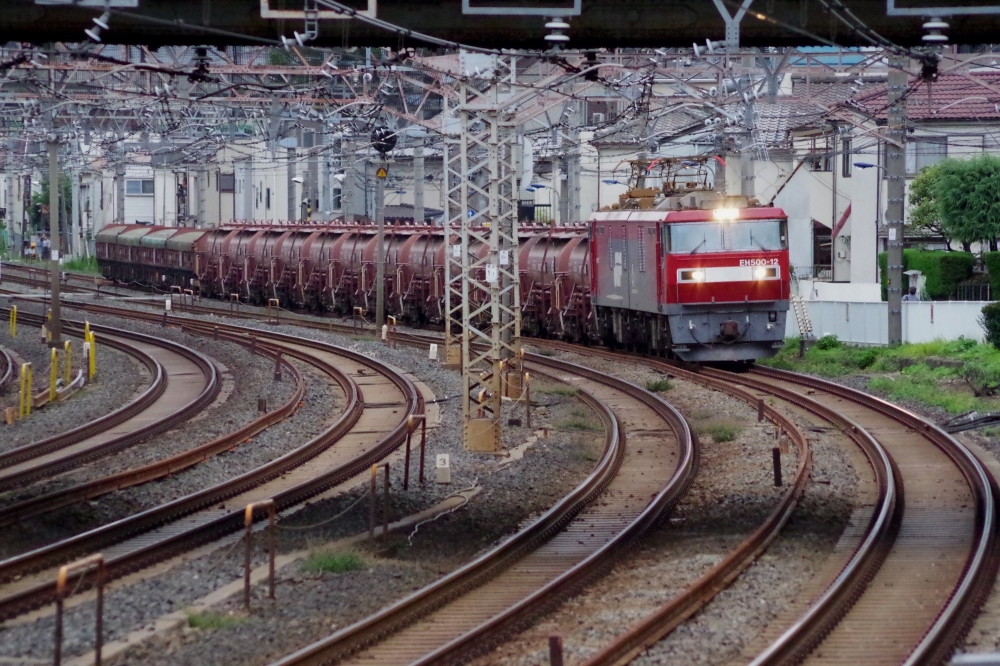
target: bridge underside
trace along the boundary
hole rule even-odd
[[[262,5],[272,12],[301,15],[304,3],[284,0],[141,0],[136,8],[115,11],[106,42],[155,46],[174,44],[239,44],[261,39],[273,40],[303,30],[302,18],[262,18]],[[582,15],[570,17],[570,48],[603,48],[687,46],[725,38],[725,24],[714,3],[708,0],[582,0]],[[440,38],[486,47],[545,48],[544,16],[462,15],[462,0],[377,0],[377,18]],[[870,46],[814,0],[756,0],[740,25],[742,46],[790,46],[822,43],[824,39],[846,46]],[[102,10],[103,2],[91,7],[36,5],[33,0],[0,0],[0,40],[40,43],[84,41],[83,31]],[[923,16],[887,16],[887,0],[843,0],[843,4],[867,25],[896,44],[916,45],[921,43]],[[317,46],[400,46],[400,37],[356,20],[321,19]],[[995,42],[1000,28],[1000,14],[946,16],[951,27],[947,33],[952,43],[974,44]],[[950,1],[894,0],[895,7],[939,6],[985,8],[992,4],[983,0]],[[574,4],[566,0],[503,0],[505,6],[564,7]],[[502,0],[468,0],[471,7],[499,4]],[[369,0],[350,0],[351,5],[363,11]],[[424,45],[410,37],[401,45],[415,47]],[[722,0],[733,14],[739,2]]]

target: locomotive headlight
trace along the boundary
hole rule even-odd
[[[731,221],[737,219],[739,212],[737,208],[720,208],[714,209],[713,213],[714,219],[722,221]]]
[[[778,277],[778,268],[775,266],[759,266],[754,269],[753,275],[756,280],[774,279]]]
[[[698,270],[692,271],[691,275],[691,279],[692,279],[698,282],[703,282],[705,278],[705,275],[703,271]]]

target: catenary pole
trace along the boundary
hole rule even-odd
[[[906,68],[910,62],[906,56],[892,56],[889,60],[888,87],[888,134],[886,171],[887,175],[887,199],[886,222],[887,228],[888,312],[888,344],[900,344],[902,340],[902,293],[904,233],[903,214],[905,191],[906,135],[905,126],[907,85],[909,76]]]

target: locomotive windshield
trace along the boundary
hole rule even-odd
[[[665,226],[663,244],[668,252],[698,254],[696,253],[739,251],[774,251],[787,248],[787,238],[784,220],[754,220],[750,221],[692,223],[673,224]]]

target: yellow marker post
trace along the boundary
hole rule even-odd
[[[84,335],[84,341],[88,340],[91,334],[89,321],[85,320]]]
[[[96,374],[96,335],[92,332],[88,333],[89,340],[87,344],[88,358],[88,380],[93,378]]]
[[[72,380],[72,345],[71,340],[66,340],[64,343],[64,359],[63,380],[65,386],[69,386]]]
[[[15,339],[17,332],[17,306],[12,306],[10,311],[9,322],[9,332],[11,337]]]
[[[54,348],[52,348],[50,358],[50,372],[49,395],[49,402],[55,402],[57,397],[56,386],[57,388],[58,370],[58,351]]]
[[[21,375],[19,401],[19,418],[23,418],[29,416],[31,412],[32,404],[33,371],[31,363],[24,363],[21,368]]]

